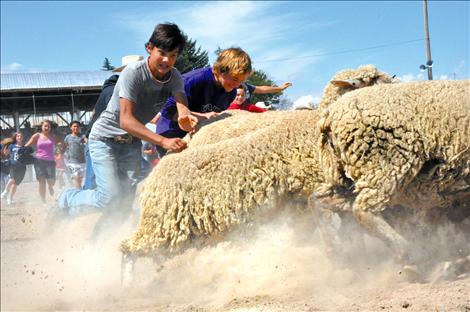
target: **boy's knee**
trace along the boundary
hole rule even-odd
[[[120,194],[119,190],[103,190],[97,189],[97,197],[96,206],[101,209],[109,207],[113,202],[118,201],[119,201],[120,195]]]

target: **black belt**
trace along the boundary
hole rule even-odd
[[[121,135],[117,135],[112,137],[98,137],[95,139],[102,141],[107,141],[116,143],[121,144],[131,144],[139,141],[140,140],[136,138],[129,134],[125,134]]]

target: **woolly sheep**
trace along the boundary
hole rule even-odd
[[[142,212],[140,224],[136,233],[120,247],[124,253],[148,255],[159,249],[177,250],[192,238],[213,235],[224,232],[234,226],[250,219],[255,209],[284,194],[291,193],[302,193],[306,197],[312,192],[315,180],[319,174],[317,149],[313,148],[320,134],[312,135],[319,117],[315,111],[294,111],[292,112],[276,112],[280,121],[250,133],[221,141],[216,144],[206,144],[192,147],[182,152],[164,157],[151,173],[144,183],[140,197]]]
[[[358,222],[404,257],[409,256],[408,242],[399,234],[381,217],[380,212],[387,207],[398,204],[415,209],[428,209],[438,207],[450,207],[470,201],[470,81],[428,81],[420,82],[380,85],[347,93],[328,106],[319,123],[322,135],[320,159],[321,167],[329,171],[323,175],[328,178],[313,196],[335,201],[337,209],[351,211]]]
[[[172,252],[187,244],[191,238],[212,236],[222,233],[251,217],[253,210],[287,194],[297,194],[335,203],[337,208],[353,212],[359,223],[401,254],[407,254],[407,243],[378,213],[392,204],[401,204],[416,208],[430,208],[429,198],[435,199],[433,206],[450,207],[455,200],[469,201],[469,110],[469,82],[440,81],[377,86],[349,92],[328,105],[320,120],[319,111],[271,112],[257,115],[241,113],[203,128],[193,137],[187,150],[165,157],[146,180],[140,199],[142,210],[141,223],[136,233],[120,245],[124,255],[150,255],[162,249]],[[196,137],[205,134],[218,134],[198,142]],[[252,128],[257,119],[263,126]]]
[[[167,155],[152,172],[145,182],[140,197],[140,202],[142,209],[141,223],[133,237],[122,244],[123,253],[138,253],[145,254],[163,247],[173,249],[193,237],[224,231],[247,217],[250,211],[269,200],[289,192],[307,195],[313,192],[314,185],[324,180],[318,169],[317,142],[320,134],[315,126],[319,116],[316,111],[296,111],[290,112],[274,111],[261,114],[252,114],[245,112],[226,111],[219,118],[207,121],[210,125],[203,127],[194,135],[184,138],[189,141],[188,149],[179,154]],[[361,83],[360,87],[386,78],[391,81],[389,76],[368,65],[355,70],[344,71],[336,78],[350,79],[333,89],[328,86],[324,92],[333,100],[332,90],[340,91],[342,86],[352,91],[349,83],[361,81],[366,76],[368,83]]]

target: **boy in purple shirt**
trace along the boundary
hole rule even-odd
[[[188,101],[188,107],[192,114],[200,119],[208,119],[218,115],[218,113],[226,109],[234,99],[236,95],[236,88],[250,76],[252,72],[251,60],[248,54],[240,48],[230,48],[220,52],[216,61],[212,67],[196,69],[182,75],[185,86],[185,91]],[[177,120],[176,107],[174,98],[170,97],[161,111],[161,116],[156,128],[156,133],[169,138],[183,137],[187,133],[179,128]],[[160,150],[161,154],[164,154],[165,150]]]

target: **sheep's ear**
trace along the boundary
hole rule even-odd
[[[354,79],[346,79],[344,80],[332,80],[331,83],[337,87],[343,88],[345,87],[356,88],[360,88],[364,86],[366,84],[360,80]]]

